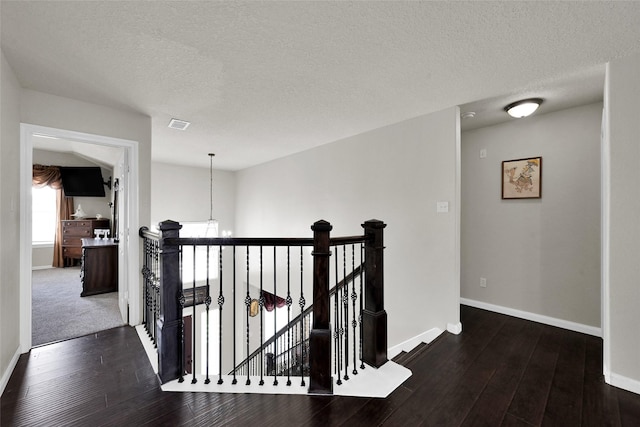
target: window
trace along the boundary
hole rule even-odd
[[[207,246],[182,246],[182,280],[185,288],[193,285],[194,279],[198,286],[203,286],[206,282],[207,277],[215,280],[218,276],[218,247],[209,247],[209,269],[207,270]],[[181,238],[188,237],[218,237],[218,223],[215,221],[203,221],[201,222],[181,222],[182,227],[179,234]],[[195,270],[194,267],[194,256],[195,258]]]
[[[48,186],[40,188],[32,187],[32,244],[53,244],[56,230],[56,193],[57,191]]]

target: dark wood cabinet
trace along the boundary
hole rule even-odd
[[[81,296],[85,296],[118,291],[118,244],[111,239],[81,238],[82,248],[82,259],[81,278],[83,289]]]
[[[82,249],[81,238],[94,238],[94,229],[109,229],[110,219],[103,219],[87,218],[79,220],[62,220],[62,244],[65,266],[73,265],[75,260],[80,260],[82,256]]]

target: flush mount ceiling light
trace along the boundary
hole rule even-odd
[[[169,123],[168,127],[174,129],[181,130],[185,130],[190,124],[190,122],[185,121],[173,118],[172,118]]]
[[[515,102],[508,105],[504,108],[507,113],[511,116],[515,118],[521,118],[526,117],[530,115],[537,110],[537,109],[544,100],[540,98],[532,98]]]

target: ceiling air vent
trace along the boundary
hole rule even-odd
[[[185,130],[190,124],[190,122],[185,121],[173,118],[172,118],[168,126],[170,128],[180,130]]]

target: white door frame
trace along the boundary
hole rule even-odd
[[[123,223],[128,224],[128,229],[123,229],[120,244],[123,248],[119,256],[127,258],[127,262],[121,264],[127,266],[126,283],[119,283],[119,298],[127,298],[129,306],[129,324],[134,325],[141,323],[141,303],[142,299],[139,276],[139,240],[136,233],[131,237],[129,230],[139,230],[139,207],[138,202],[139,180],[137,167],[139,155],[138,141],[134,141],[36,125],[21,123],[20,128],[20,235],[20,347],[23,354],[32,348],[32,287],[31,279],[32,257],[31,233],[32,227],[31,209],[32,210],[30,194],[32,183],[33,147],[33,137],[43,135],[48,137],[75,141],[124,149],[127,153],[125,166],[129,172],[129,180],[126,199],[119,202],[127,204],[128,219]]]
[[[603,343],[603,373],[606,384],[611,384],[611,353],[610,306],[610,232],[611,222],[610,218],[611,170],[610,161],[611,157],[609,103],[609,63],[606,64],[603,104],[603,111],[601,129],[601,327]]]

